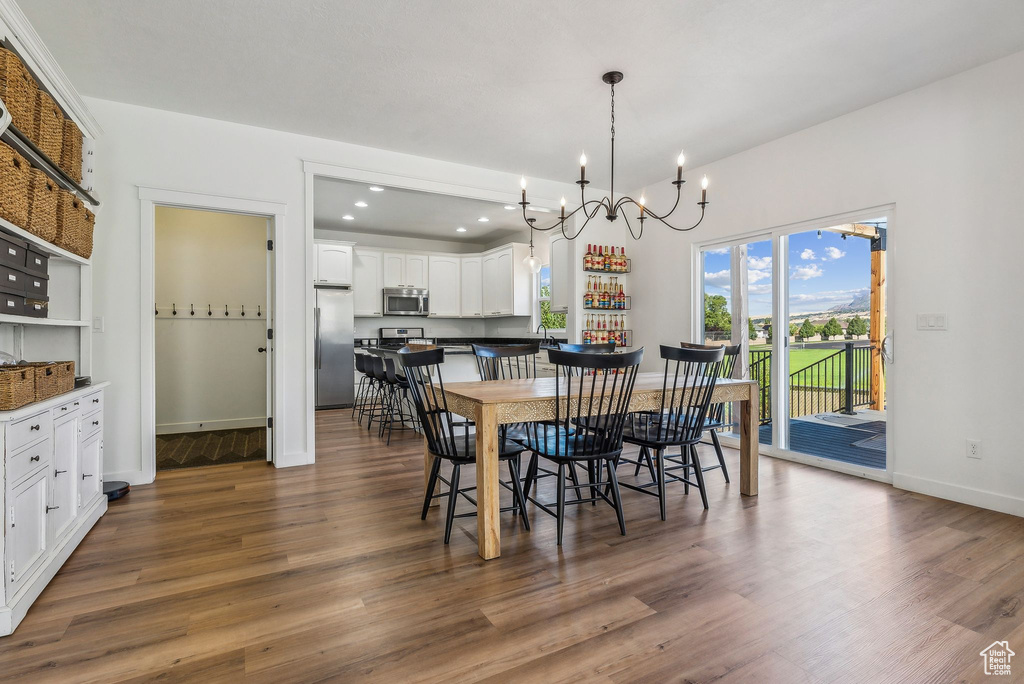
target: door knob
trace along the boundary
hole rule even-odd
[[[257,349],[258,353],[264,353],[266,350],[266,348],[264,347],[260,347]]]

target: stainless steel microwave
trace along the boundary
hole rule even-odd
[[[427,289],[395,288],[384,288],[383,293],[384,315],[427,316],[429,312],[428,293]]]

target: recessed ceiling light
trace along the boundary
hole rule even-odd
[[[369,186],[369,190],[375,192],[381,192],[385,189],[384,188],[377,186]]]
[[[358,201],[354,203],[356,207],[363,208],[367,207],[368,205],[366,202],[362,201]]]
[[[506,210],[515,210],[515,207],[511,205],[505,205],[504,208]]]
[[[467,232],[467,229],[464,227],[458,227],[457,229],[456,227],[456,232],[462,233]]]
[[[344,220],[345,220],[349,221],[354,220],[354,216],[347,214],[340,217]]]
[[[481,217],[477,219],[478,221],[479,222],[484,223],[489,222],[489,218],[485,217]]]

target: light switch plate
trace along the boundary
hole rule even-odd
[[[931,331],[943,331],[947,330],[947,318],[945,313],[919,313],[917,316],[917,329]]]
[[[103,333],[105,330],[105,322],[104,317],[95,317],[93,321],[93,327],[92,325],[93,332],[99,333]]]

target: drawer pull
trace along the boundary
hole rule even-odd
[[[94,398],[93,400],[92,398],[92,403],[99,403],[100,399],[98,398]]]
[[[93,475],[91,474],[87,474],[83,473],[82,475],[82,479],[84,480],[87,478],[93,477]]]
[[[41,424],[38,424],[30,426],[30,431],[37,431],[41,429]]]
[[[68,406],[62,406],[61,409],[61,411],[67,411]]]
[[[30,461],[32,461],[36,462],[40,461],[40,455],[36,455],[31,457],[30,456]]]
[[[77,406],[79,406],[79,402],[77,401],[72,405]]]
[[[97,420],[95,420],[91,423],[95,426],[97,426],[101,423]]]

